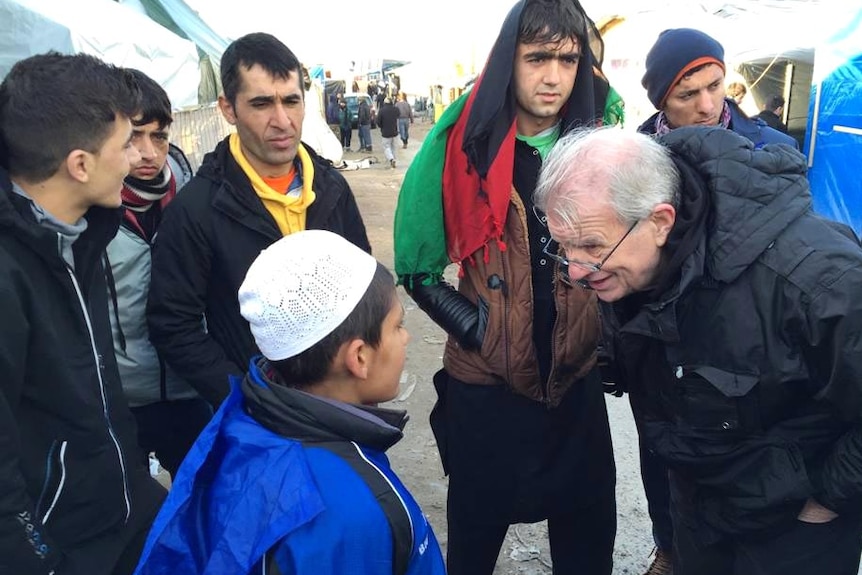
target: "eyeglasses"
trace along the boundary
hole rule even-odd
[[[565,272],[569,266],[574,266],[590,273],[594,273],[600,271],[604,265],[617,249],[636,227],[641,220],[637,220],[599,263],[595,263],[585,262],[569,259],[556,253],[549,252],[549,247],[552,242],[547,242],[542,250],[544,254],[562,266],[565,277]],[[580,281],[577,283],[583,287],[588,286]]]

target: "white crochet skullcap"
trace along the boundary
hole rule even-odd
[[[241,314],[249,323],[257,346],[266,358],[277,361],[295,356],[315,345],[342,323],[354,309],[366,292],[374,276],[377,266],[376,259],[339,235],[325,230],[307,230],[285,236],[261,252],[250,267],[238,293]]]

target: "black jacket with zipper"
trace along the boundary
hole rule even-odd
[[[87,213],[88,229],[72,244],[76,266],[74,272],[60,255],[58,235],[36,223],[29,200],[14,193],[7,173],[0,169],[0,373],[4,374],[0,385],[0,573],[31,574],[63,571],[66,559],[73,554],[90,556],[108,572],[125,546],[122,533],[140,532],[154,516],[165,490],[149,477],[138,449],[134,422],[121,388],[111,340],[102,252],[119,227],[121,210],[91,208]]]
[[[862,304],[862,250],[855,240],[812,212],[804,157],[787,146],[770,144],[761,149],[728,129],[691,127],[677,129],[660,139],[691,172],[682,187],[705,189],[712,207],[693,251],[683,261],[677,282],[659,296],[633,296],[602,306],[614,336],[612,349],[634,404],[643,415],[640,426],[651,448],[668,463],[683,496],[674,502],[679,514],[707,540],[746,534],[769,534],[793,522],[807,499],[812,498],[841,515],[859,515],[862,508]]]
[[[242,376],[247,370],[249,360],[259,353],[247,323],[241,316],[237,295],[249,267],[261,251],[282,237],[278,226],[257,195],[246,175],[232,157],[226,138],[207,156],[196,175],[166,209],[159,231],[154,241],[150,289],[147,310],[150,339],[167,363],[213,405],[218,405],[229,393],[229,375]],[[314,163],[313,189],[317,196],[306,212],[306,229],[325,229],[339,234],[370,253],[371,249],[356,201],[345,179],[332,165],[305,146]]]

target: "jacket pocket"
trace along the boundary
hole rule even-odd
[[[87,446],[87,441],[72,440],[58,442],[53,455],[50,473],[46,475],[37,516],[42,524],[50,524],[53,534],[69,546],[94,538],[109,529],[122,525],[126,515],[125,485],[121,466],[117,459],[117,451],[110,445]]]
[[[753,391],[759,380],[756,375],[732,373],[710,366],[677,366],[674,371],[676,379],[672,401],[677,424],[683,428],[701,432],[715,432],[721,434],[748,433],[760,430],[760,420],[756,395]]]
[[[701,476],[697,482],[699,489],[698,505],[702,516],[707,523],[722,532],[732,534],[744,534],[770,531],[795,519],[804,502],[813,492],[801,452],[797,446],[768,438],[759,438],[739,445],[735,453],[724,462],[713,474]]]
[[[46,459],[45,477],[42,490],[35,509],[36,517],[43,525],[47,525],[60,499],[66,485],[67,474],[66,461],[67,441],[59,441],[55,440],[49,449]]]

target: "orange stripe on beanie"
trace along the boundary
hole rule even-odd
[[[646,56],[646,71],[642,79],[642,85],[647,91],[648,98],[657,109],[661,109],[672,88],[692,69],[705,64],[715,63],[725,70],[723,47],[718,41],[706,34],[697,30],[686,28],[664,30]]]

